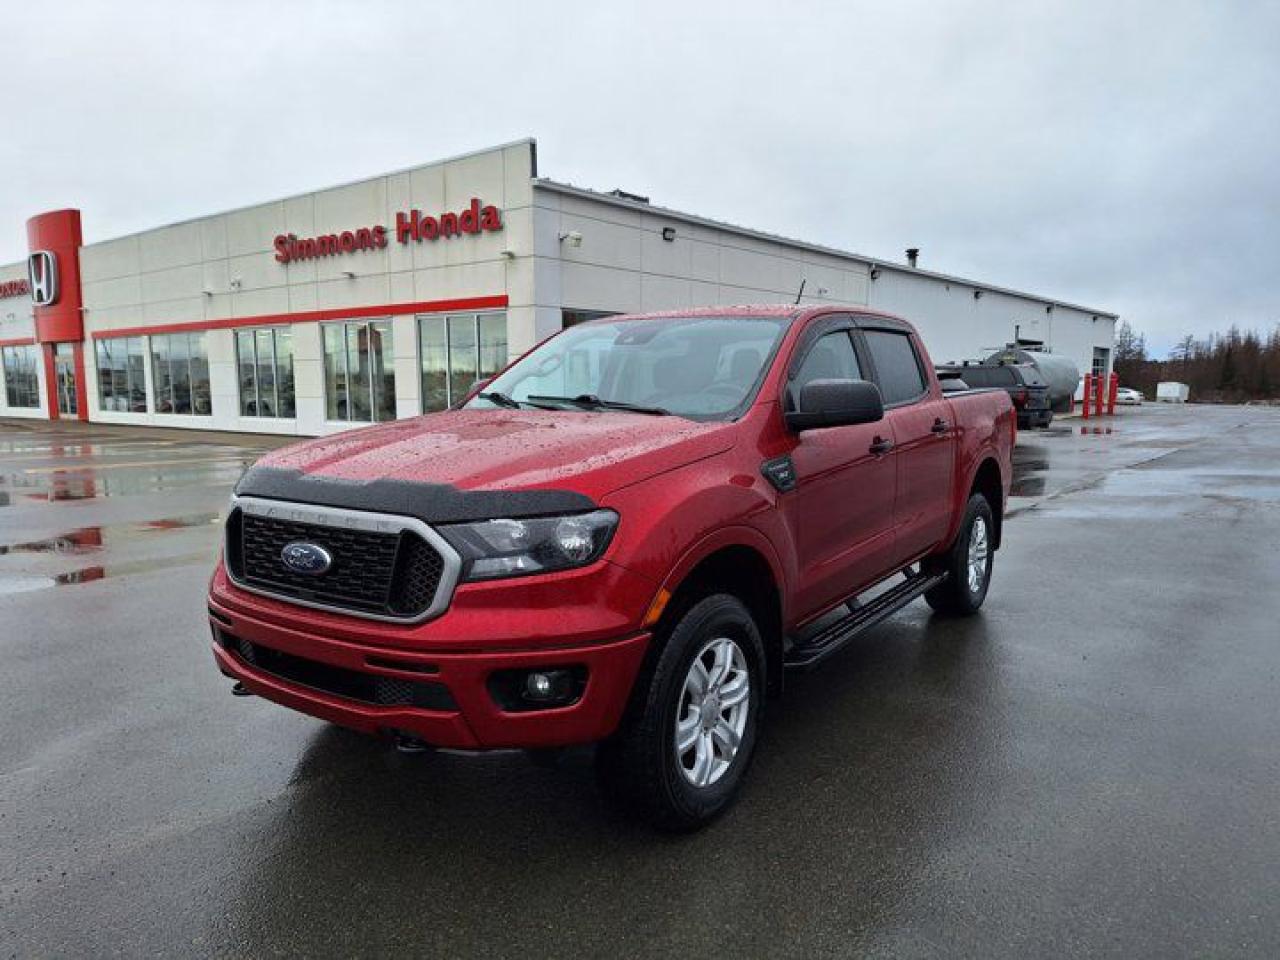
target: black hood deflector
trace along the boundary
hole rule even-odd
[[[466,491],[447,484],[423,483],[384,478],[363,482],[321,476],[272,467],[254,466],[245,473],[235,487],[236,495],[413,517],[429,524],[442,524],[502,518],[521,518],[592,511],[597,506],[591,498],[575,491],[543,489],[520,491]]]

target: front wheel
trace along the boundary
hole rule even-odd
[[[651,672],[642,674],[621,730],[599,748],[597,763],[602,785],[610,796],[662,829],[682,831],[698,828],[715,818],[731,805],[753,754],[764,700],[763,643],[749,610],[734,596],[716,593],[692,605],[672,628]]]
[[[976,612],[985,600],[991,578],[994,556],[994,521],[990,504],[982,494],[973,494],[968,501],[960,530],[951,548],[945,553],[936,558],[932,565],[933,572],[946,572],[948,577],[940,584],[927,592],[924,598],[934,610],[947,615],[968,615]]]

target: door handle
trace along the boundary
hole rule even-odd
[[[936,418],[931,428],[931,431],[936,434],[945,434],[950,428],[949,422],[941,418]]]
[[[894,446],[894,441],[877,437],[869,448],[869,452],[876,456],[881,456],[886,454],[892,450]]]

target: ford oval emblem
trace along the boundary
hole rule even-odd
[[[291,542],[284,546],[281,553],[281,560],[285,567],[292,572],[305,575],[318,576],[328,571],[332,564],[332,556],[326,549],[314,543],[302,542]]]

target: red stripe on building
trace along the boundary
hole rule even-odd
[[[94,331],[91,335],[94,340],[123,337],[256,326],[352,319],[369,317],[421,313],[435,313],[504,308],[508,306],[508,295],[443,300],[411,302],[370,306],[335,308],[304,312],[260,315],[240,318],[228,318]]]

